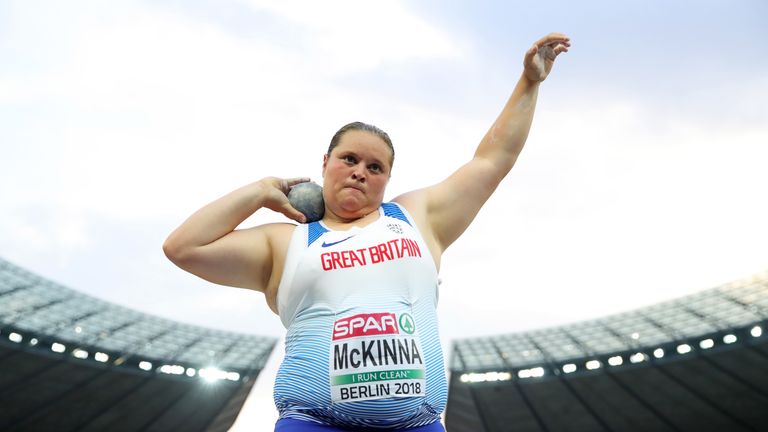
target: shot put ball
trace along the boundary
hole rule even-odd
[[[304,182],[296,185],[291,188],[287,196],[290,203],[293,207],[305,215],[308,223],[320,220],[324,214],[324,203],[321,186],[313,182]]]

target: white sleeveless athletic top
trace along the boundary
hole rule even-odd
[[[363,228],[354,227],[347,231],[332,231],[320,222],[297,226],[293,233],[277,297],[279,315],[286,329],[285,357],[276,377],[274,396],[280,417],[312,421],[336,426],[405,428],[425,425],[437,421],[446,404],[447,384],[437,326],[438,277],[433,259],[414,222],[402,207],[394,203],[385,203],[380,207],[380,218]]]

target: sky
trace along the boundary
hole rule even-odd
[[[267,176],[321,178],[322,156],[334,131],[356,119],[383,127],[393,139],[397,157],[385,199],[441,181],[468,159],[507,99],[522,70],[522,56],[533,41],[554,30],[571,36],[572,49],[558,58],[553,71],[541,87],[533,126],[524,150],[513,169],[466,232],[443,256],[439,308],[441,336],[448,356],[452,339],[522,331],[610,315],[689,294],[768,269],[768,97],[768,5],[763,1],[524,2],[490,1],[299,1],[233,0],[73,2],[2,0],[0,14],[0,256],[45,277],[98,298],[187,323],[279,338],[285,330],[258,292],[215,286],[179,270],[164,257],[161,246],[166,236],[196,209],[239,187]],[[232,430],[270,430],[277,417],[270,391],[283,352],[275,350]],[[263,209],[241,226],[288,220]]]

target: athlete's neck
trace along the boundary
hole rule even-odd
[[[344,218],[327,210],[322,220],[323,224],[334,230],[345,230],[354,227],[364,227],[376,221],[379,217],[379,210],[378,208],[363,216],[356,218]]]

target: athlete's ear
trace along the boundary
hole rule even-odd
[[[325,173],[327,165],[328,159],[329,159],[328,154],[325,154],[323,158],[322,173],[322,177],[324,178]]]

